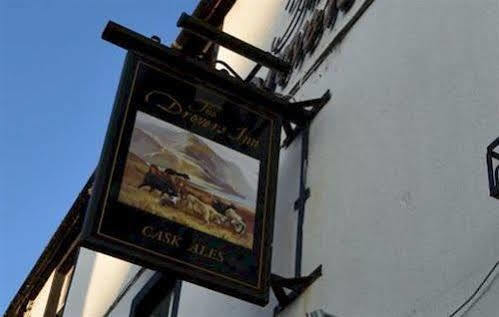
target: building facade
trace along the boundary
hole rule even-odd
[[[487,147],[499,134],[499,4],[496,0],[464,1],[437,0],[432,2],[384,0],[250,0],[216,1],[201,1],[194,15],[255,46],[270,51],[293,64],[292,74],[286,78],[262,68],[255,81],[263,88],[299,101],[320,97],[328,88],[333,96],[310,126],[285,148],[281,149],[271,272],[284,276],[306,275],[322,264],[323,275],[279,316],[389,317],[394,316],[499,316],[497,270],[491,270],[499,258],[499,201],[490,197],[485,156]],[[272,316],[277,303],[275,298],[264,308],[185,282],[172,284],[167,276],[115,258],[80,247],[76,243],[92,180],[89,181],[9,307],[6,316],[141,316],[146,311],[149,316]],[[182,32],[174,46],[193,56],[204,54],[227,63],[243,78],[250,73],[255,63],[224,49]],[[310,189],[310,196],[297,211],[294,204],[306,188]]]

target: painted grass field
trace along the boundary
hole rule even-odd
[[[254,220],[250,213],[243,210],[237,210],[247,225],[246,232],[242,234],[238,234],[227,224],[204,223],[204,220],[199,216],[187,211],[168,206],[163,206],[159,204],[159,199],[160,195],[159,191],[148,192],[149,187],[140,189],[136,187],[140,185],[143,178],[149,167],[139,158],[132,154],[128,155],[126,166],[118,200],[128,205],[144,210],[161,217],[228,241],[235,244],[251,249],[253,245],[253,236]]]

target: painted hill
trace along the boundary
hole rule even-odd
[[[142,159],[150,164],[155,164],[164,168],[168,167],[189,174],[193,179],[193,181],[204,187],[214,189],[220,192],[239,197],[240,199],[251,201],[253,206],[256,199],[256,184],[252,186],[244,175],[240,167],[233,163],[224,159],[214,151],[200,138],[193,134],[189,134],[170,130],[154,125],[143,125],[137,124],[134,130],[130,150]]]
[[[135,153],[152,153],[156,152],[161,151],[162,147],[160,143],[155,140],[152,136],[144,131],[145,130],[135,128],[132,136],[132,140],[130,150]]]
[[[213,183],[228,193],[242,197],[246,197],[245,193],[249,193],[254,191],[239,167],[233,163],[225,160],[216,153],[199,138],[194,135],[189,135],[189,141],[184,149],[184,153],[195,160],[197,164],[203,168],[205,180]]]

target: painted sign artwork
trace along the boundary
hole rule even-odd
[[[139,110],[136,117],[119,195],[119,201],[131,206],[249,249],[253,248],[253,235],[258,182],[259,161],[147,114]]]
[[[126,60],[94,183],[82,233],[82,245],[127,261],[264,306],[268,301],[273,225],[281,123],[277,116],[253,101],[221,92],[217,87],[226,88],[225,76],[211,82],[217,86],[204,85],[193,79],[207,70],[200,68],[191,69],[192,65],[166,64],[130,52]]]

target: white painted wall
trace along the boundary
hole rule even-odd
[[[54,271],[49,277],[33,302],[31,308],[29,315],[31,317],[43,317],[49,296],[52,283],[54,276]]]
[[[138,271],[140,267],[113,257],[87,249],[81,248],[78,258],[72,283],[69,292],[65,310],[63,316],[80,316],[87,317],[102,316],[110,307],[122,290]]]
[[[499,55],[499,3],[495,1],[470,2],[437,0],[432,2],[383,0],[375,2],[328,60],[303,87],[297,95],[298,101],[319,95],[329,88],[333,93],[333,100],[318,117],[311,129],[311,151],[308,180],[313,194],[307,206],[304,248],[304,271],[312,270],[318,263],[324,264],[325,275],[287,316],[303,316],[305,312],[320,308],[338,316],[447,316],[470,295],[499,256],[499,204],[488,196],[484,155],[487,144],[499,135],[499,68],[497,62]],[[499,304],[492,304],[492,298],[482,315],[470,312],[468,316],[498,316]]]
[[[111,310],[110,317],[118,317],[129,316],[133,300],[138,293],[142,288],[154,274],[156,272],[149,270],[145,271],[129,289],[119,301],[115,307]]]
[[[272,34],[283,26],[279,23],[281,19],[287,19],[287,17],[281,16],[281,12],[284,7],[287,0],[274,0],[270,1],[266,0],[237,0],[232,8],[224,19],[223,31],[228,33],[257,47],[264,50],[268,50],[272,42]],[[229,62],[230,66],[236,70],[243,79],[256,63],[222,47],[219,50],[218,59]]]

